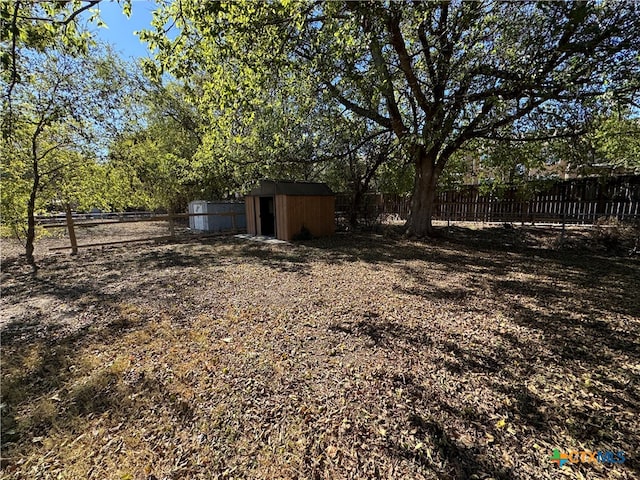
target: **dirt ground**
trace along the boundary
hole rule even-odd
[[[40,268],[36,276],[19,261],[20,246],[2,239],[2,479],[210,479],[214,478],[315,479],[476,479],[639,478],[640,412],[640,260],[613,240],[588,232],[525,228],[443,228],[441,238],[422,242],[404,239],[391,227],[367,234],[343,234],[293,245],[268,245],[226,237],[188,238],[173,242],[136,244],[81,250],[77,256],[47,250],[65,244],[66,238],[43,238],[36,247]],[[555,448],[562,453],[589,451],[610,452],[623,463],[595,463],[586,453],[561,467],[549,460]],[[80,242],[150,233],[147,223],[139,233],[96,227],[83,232]]]

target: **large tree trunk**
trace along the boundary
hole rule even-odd
[[[418,147],[415,153],[415,181],[412,199],[411,213],[407,222],[407,234],[411,236],[423,237],[433,235],[432,216],[434,212],[434,206],[437,182],[441,171],[441,167],[437,165],[435,155],[428,155],[424,148]]]

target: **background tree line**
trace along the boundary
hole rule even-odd
[[[99,23],[99,1],[39,2],[21,0],[2,4],[2,204],[2,224],[26,235],[27,258],[33,261],[34,214],[68,205],[81,209],[158,208],[181,211],[192,198],[226,198],[247,190],[262,178],[327,181],[336,191],[352,192],[354,208],[367,190],[412,194],[412,214],[406,229],[414,235],[429,235],[435,189],[472,181],[495,185],[563,171],[586,173],[606,168],[632,171],[640,165],[638,110],[640,19],[634,3],[584,2],[353,2],[287,1],[270,3],[185,0],[159,3],[150,29],[139,33],[155,57],[138,65],[128,65],[103,47],[96,48],[85,22]],[[136,6],[123,0],[124,12]]]

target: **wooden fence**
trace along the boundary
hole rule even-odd
[[[616,218],[623,221],[631,221],[640,219],[640,176],[624,176],[624,177],[576,179],[548,184],[528,193],[523,193],[522,188],[509,187],[498,193],[481,194],[478,186],[470,186],[454,191],[439,192],[433,219],[459,221],[492,222],[560,223],[593,224],[600,218]]]
[[[407,218],[409,214],[411,205],[411,197],[407,196],[392,194],[380,194],[368,193],[363,196],[361,204],[357,213],[359,221],[366,224],[376,223],[382,220],[393,219],[397,219],[402,220]],[[337,194],[335,207],[336,217],[338,224],[346,222],[350,216],[352,208],[352,197],[348,194]]]
[[[528,184],[529,193],[524,193],[522,189],[514,186],[505,188],[499,193],[490,193],[482,194],[479,186],[466,186],[456,190],[441,191],[437,194],[433,216],[434,220],[486,222],[562,223],[591,224],[602,218],[616,218],[623,221],[640,221],[640,176],[622,176],[608,178],[587,178],[535,185]],[[367,194],[364,198],[358,217],[367,221],[378,221],[390,218],[407,219],[410,212],[411,202],[410,197],[397,195]],[[348,195],[337,195],[336,200],[336,212],[347,218],[351,207]]]

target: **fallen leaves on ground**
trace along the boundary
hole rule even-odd
[[[76,258],[61,254],[44,257],[36,278],[16,262],[3,269],[2,378],[3,478],[153,478],[160,479],[235,478],[426,478],[595,478],[638,478],[640,467],[634,457],[640,441],[638,382],[640,317],[636,299],[640,276],[637,259],[557,252],[541,247],[508,248],[481,232],[422,242],[368,235],[339,236],[280,247],[222,238],[82,251]],[[622,465],[572,465],[559,469],[548,460],[554,449],[625,451],[628,460]]]

